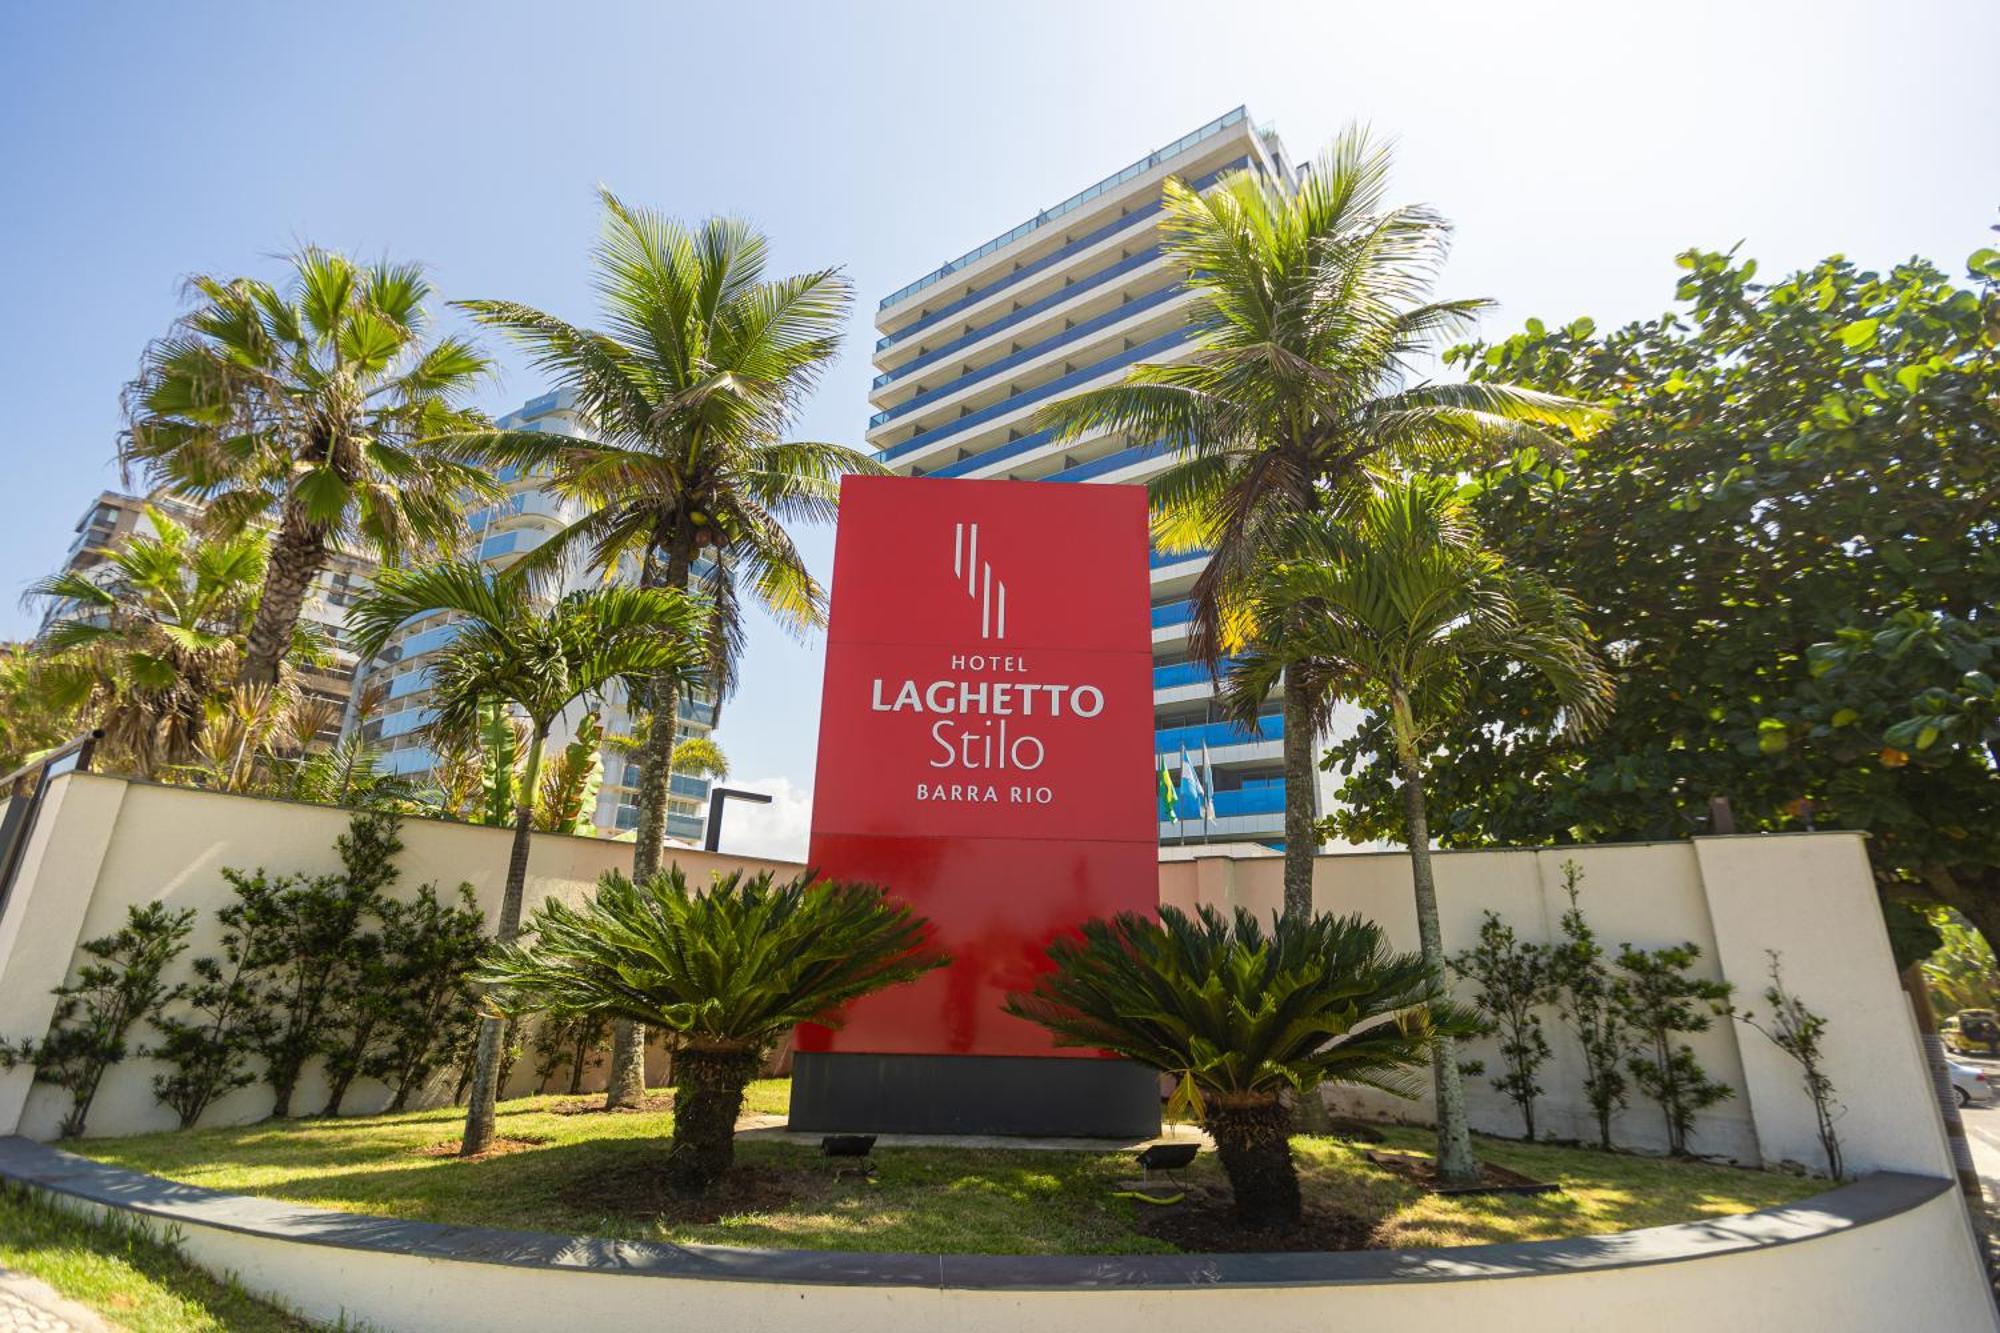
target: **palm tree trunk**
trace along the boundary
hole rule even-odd
[[[675,1094],[669,1177],[682,1188],[700,1190],[722,1176],[733,1163],[734,1130],[747,1084],[757,1071],[756,1051],[702,1049],[698,1047],[683,1047],[675,1058]]]
[[[1421,766],[1407,732],[1396,737],[1422,959],[1440,992],[1448,987],[1431,856]],[[1471,1146],[1466,1115],[1462,1075],[1458,1067],[1455,1038],[1435,1036],[1431,1049],[1436,1107],[1437,1159],[1439,1179],[1451,1183],[1472,1183],[1478,1179],[1479,1167]],[[1394,710],[1400,718],[1408,715],[1408,700],[1397,698]]]
[[[280,665],[289,649],[307,592],[325,562],[327,551],[324,533],[310,525],[297,505],[287,505],[280,531],[270,550],[264,583],[248,638],[238,683],[245,685],[276,685]]]
[[[1313,872],[1318,843],[1314,720],[1310,702],[1289,678],[1283,702],[1283,727],[1282,746],[1285,804],[1284,830],[1283,903],[1286,912],[1309,917],[1313,910],[1312,892]]]
[[[533,794],[537,788],[548,723],[537,723],[530,747],[522,783],[518,789],[514,835],[504,893],[495,932],[497,943],[511,943],[518,933],[533,832]],[[502,1048],[507,1020],[489,1013],[480,1019],[467,1118],[460,1150],[461,1156],[473,1156],[486,1150],[493,1140],[501,1069]]]
[[[1948,1056],[1937,1030],[1920,962],[1914,962],[1899,975],[1916,1022],[1958,1181],[1976,1216],[1986,1211],[1982,1186],[1969,1145],[1969,1140],[1951,1083]]]
[[[1283,867],[1283,908],[1286,913],[1309,918],[1313,912],[1313,878],[1318,846],[1314,710],[1295,676],[1288,673],[1283,704],[1284,731],[1281,739],[1284,773],[1285,815],[1285,847]],[[1331,1132],[1330,1120],[1321,1090],[1316,1087],[1297,1094],[1297,1125],[1302,1133],[1323,1136]]]
[[[649,684],[645,700],[648,722],[646,739],[640,750],[641,779],[638,791],[638,815],[632,877],[636,884],[654,875],[660,866],[669,802],[672,760],[677,731],[678,681],[671,673],[662,673]],[[621,1018],[613,1022],[605,1108],[637,1108],[644,1100],[645,1031],[642,1025]],[[645,587],[685,590],[693,563],[686,536],[676,533],[666,562],[649,561],[641,581]]]
[[[1302,1215],[1302,1200],[1296,1168],[1289,1154],[1288,1135],[1290,1116],[1281,1102],[1276,1100],[1244,1106],[1227,1106],[1211,1103],[1203,1118],[1230,1184],[1238,1220],[1247,1227],[1266,1228],[1297,1225]]]

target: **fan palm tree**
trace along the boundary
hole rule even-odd
[[[1430,738],[1438,725],[1476,705],[1478,673],[1489,668],[1538,674],[1553,689],[1572,733],[1584,731],[1608,713],[1613,685],[1572,598],[1535,575],[1511,568],[1485,545],[1479,528],[1448,480],[1413,477],[1382,482],[1337,519],[1295,522],[1285,541],[1293,556],[1268,567],[1252,580],[1244,603],[1252,644],[1227,683],[1226,704],[1239,717],[1250,718],[1280,675],[1302,670],[1333,692],[1386,713],[1399,767],[1422,958],[1440,988],[1446,976],[1429,842],[1424,785]],[[1462,1182],[1476,1175],[1453,1041],[1447,1036],[1433,1047],[1440,1174]]]
[[[1132,912],[1083,924],[1079,938],[1060,938],[1048,947],[1054,970],[1042,974],[1031,991],[1009,996],[1007,1011],[1050,1030],[1060,1044],[1105,1049],[1182,1079],[1180,1093],[1213,1137],[1242,1222],[1256,1228],[1298,1223],[1302,1211],[1299,1184],[1289,1150],[1287,1095],[1313,1092],[1324,1082],[1359,1084],[1410,1096],[1409,1069],[1420,1065],[1437,1032],[1471,1030],[1469,1017],[1445,1002],[1446,988],[1417,955],[1392,953],[1380,928],[1360,918],[1281,912],[1268,930],[1259,915],[1239,906],[1230,917],[1205,904],[1194,918],[1163,905],[1157,919]]]
[[[867,455],[839,445],[784,440],[796,410],[834,356],[851,302],[851,284],[834,269],[768,278],[766,239],[742,221],[716,217],[692,229],[606,193],[603,233],[593,257],[604,330],[583,329],[529,306],[491,299],[460,303],[479,322],[503,331],[527,348],[538,372],[573,393],[595,436],[589,441],[525,432],[491,432],[463,440],[463,449],[548,471],[550,488],[584,503],[586,515],[520,563],[528,571],[558,569],[577,552],[604,573],[635,570],[643,587],[700,590],[714,606],[705,681],[718,702],[732,690],[743,641],[742,605],[747,595],[794,632],[823,626],[825,599],[784,527],[785,520],[831,520],[843,473],[881,471]],[[665,831],[678,702],[685,684],[669,672],[632,697],[635,713],[651,716],[641,756],[633,877],[645,880],[658,866]],[[644,1035],[621,1022],[615,1035],[608,1105],[637,1104]]]
[[[1585,426],[1598,414],[1574,400],[1498,383],[1438,383],[1423,376],[1424,359],[1441,343],[1463,333],[1489,302],[1477,299],[1431,300],[1431,288],[1448,250],[1449,225],[1428,207],[1386,205],[1392,153],[1360,128],[1350,128],[1294,183],[1239,171],[1200,194],[1177,179],[1166,182],[1161,225],[1163,249],[1186,274],[1198,350],[1175,364],[1134,366],[1121,383],[1073,396],[1045,408],[1041,421],[1067,438],[1108,430],[1170,444],[1179,460],[1150,484],[1155,543],[1164,551],[1213,552],[1193,589],[1192,651],[1216,673],[1241,634],[1229,611],[1230,593],[1276,553],[1286,527],[1298,517],[1341,508],[1377,463],[1490,453],[1524,442],[1560,449],[1544,426]],[[1317,746],[1333,702],[1321,682],[1303,674],[1284,681],[1285,904],[1296,913],[1311,910]]]
[[[928,922],[874,886],[820,881],[809,871],[780,884],[769,871],[747,878],[738,870],[703,888],[690,888],[678,864],[636,884],[616,871],[604,875],[594,896],[578,907],[548,899],[533,918],[530,942],[504,945],[493,953],[478,978],[521,1010],[603,1014],[675,1034],[675,1097],[669,1174],[683,1186],[701,1189],[719,1177],[733,1163],[733,1134],[744,1090],[768,1050],[802,1021],[835,1022],[832,1011],[865,995],[918,977],[948,960],[927,944]]]
[[[660,672],[698,673],[703,662],[707,607],[681,591],[609,586],[576,591],[544,607],[513,571],[493,577],[475,562],[454,562],[422,569],[386,569],[348,613],[357,651],[364,661],[378,654],[398,628],[412,619],[442,611],[458,615],[456,636],[430,665],[433,737],[462,737],[478,732],[495,699],[518,710],[527,721],[527,756],[514,786],[514,838],[495,935],[503,945],[514,938],[519,926],[543,754],[551,728],[562,712],[580,698],[597,699],[614,686],[631,686]],[[492,1140],[503,1021],[491,1015],[482,1019],[462,1152],[468,1156],[485,1150]]]
[[[42,677],[57,704],[80,708],[85,723],[105,730],[102,752],[108,762],[144,778],[199,759],[212,708],[222,702],[235,678],[266,571],[268,536],[256,530],[206,539],[151,505],[144,512],[152,533],[137,535],[90,571],[66,571],[35,583],[27,597],[50,602],[55,616],[40,641]],[[315,636],[294,624],[287,637],[297,656],[309,660],[324,649]]]
[[[467,498],[498,493],[488,474],[429,442],[470,429],[485,419],[459,402],[488,373],[488,360],[467,340],[448,336],[425,345],[429,285],[416,264],[358,265],[340,255],[308,246],[291,257],[291,277],[283,290],[257,279],[197,277],[189,285],[197,304],[146,351],[140,373],[124,394],[129,427],[121,440],[121,460],[175,495],[208,504],[208,521],[225,534],[259,523],[277,531],[240,672],[244,685],[273,684],[310,585],[335,547],[359,548],[392,564],[412,551],[461,538]]]

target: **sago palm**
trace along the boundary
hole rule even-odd
[[[1437,985],[1445,985],[1445,963],[1431,862],[1424,790],[1425,768],[1434,728],[1472,706],[1478,673],[1492,669],[1533,672],[1550,686],[1572,731],[1586,730],[1608,711],[1613,684],[1571,597],[1533,574],[1511,568],[1485,545],[1482,534],[1448,480],[1414,477],[1381,482],[1339,517],[1296,521],[1285,537],[1290,556],[1256,574],[1243,601],[1252,645],[1228,681],[1225,699],[1237,717],[1253,717],[1266,691],[1288,672],[1307,672],[1337,695],[1386,713],[1400,775],[1422,957]],[[1441,1176],[1462,1182],[1476,1174],[1454,1045],[1447,1037],[1432,1050]]]
[[[1497,383],[1438,383],[1425,377],[1428,356],[1467,329],[1488,301],[1429,299],[1448,249],[1449,225],[1430,208],[1386,204],[1392,154],[1360,128],[1350,128],[1294,183],[1239,171],[1200,194],[1177,179],[1166,182],[1161,226],[1163,250],[1186,275],[1197,350],[1178,363],[1134,366],[1123,382],[1058,401],[1041,418],[1068,437],[1108,430],[1171,445],[1178,461],[1150,484],[1156,543],[1164,550],[1213,552],[1194,589],[1193,651],[1214,670],[1241,635],[1229,612],[1231,591],[1274,555],[1288,525],[1300,516],[1341,508],[1377,463],[1494,452],[1525,440],[1559,448],[1541,427],[1584,425],[1594,410],[1565,398]],[[1287,681],[1282,705],[1285,778],[1285,902],[1301,913],[1311,908],[1316,745],[1332,705],[1322,683],[1304,676]]]
[[[824,624],[824,596],[784,527],[790,520],[831,520],[842,473],[880,470],[867,455],[839,445],[786,441],[797,409],[836,353],[851,303],[851,284],[835,270],[768,277],[766,239],[742,221],[718,217],[691,228],[603,192],[604,228],[593,258],[603,329],[585,329],[528,306],[493,299],[461,303],[475,318],[522,343],[540,375],[573,392],[594,437],[587,441],[526,432],[493,432],[465,442],[486,455],[548,470],[550,487],[585,504],[587,514],[521,563],[528,570],[557,568],[579,553],[602,571],[636,570],[642,586],[700,590],[714,606],[706,680],[718,702],[731,691],[743,639],[742,603],[755,600],[781,624],[802,633]],[[642,750],[633,874],[642,880],[657,868],[665,829],[680,683],[669,673],[634,697],[635,711],[651,716]],[[622,1023],[615,1038],[609,1104],[636,1102],[643,1036]]]
[[[354,548],[393,563],[415,550],[456,541],[465,531],[467,499],[497,492],[489,475],[430,443],[435,437],[463,432],[484,420],[460,401],[487,374],[488,361],[468,340],[449,336],[426,344],[428,283],[420,266],[386,263],[367,266],[310,246],[291,257],[291,276],[283,288],[256,279],[197,277],[189,284],[196,303],[169,334],[148,346],[138,378],[126,390],[127,425],[120,458],[175,495],[207,503],[209,521],[225,534],[255,523],[276,530],[263,592],[241,667],[243,684],[273,684],[311,583],[335,548]]]
[[[610,586],[581,590],[545,605],[514,571],[495,577],[473,562],[455,562],[419,570],[384,570],[350,612],[349,623],[362,661],[377,655],[398,628],[415,618],[443,611],[457,615],[455,636],[430,664],[432,720],[426,726],[434,737],[462,738],[477,732],[491,716],[496,699],[526,716],[528,752],[512,788],[515,802],[513,843],[495,935],[503,944],[513,939],[519,925],[543,754],[551,728],[564,710],[579,699],[600,700],[612,687],[630,687],[661,672],[698,673],[709,611],[701,602],[679,591]],[[468,1156],[482,1151],[491,1143],[503,1023],[491,1015],[482,1019],[462,1151]]]
[[[42,681],[58,703],[80,707],[85,723],[105,730],[104,759],[145,778],[199,758],[211,708],[223,699],[236,675],[266,569],[268,538],[257,531],[203,539],[164,512],[150,507],[144,512],[152,533],[137,535],[92,570],[63,572],[32,585],[28,597],[51,602],[55,617],[40,641]],[[318,651],[317,640],[294,625],[295,647],[304,658]]]
[[[1313,1093],[1325,1081],[1363,1085],[1410,1095],[1409,1070],[1420,1065],[1436,1032],[1467,1030],[1467,1017],[1444,1001],[1445,989],[1417,955],[1391,952],[1379,927],[1360,918],[1282,912],[1267,929],[1264,918],[1240,907],[1230,917],[1205,904],[1193,918],[1168,905],[1152,916],[1130,913],[1083,924],[1080,939],[1059,939],[1048,947],[1053,966],[1029,992],[1010,996],[1007,1011],[1049,1029],[1061,1044],[1108,1050],[1181,1079],[1185,1096],[1214,1140],[1242,1222],[1257,1228],[1298,1222],[1301,1212],[1299,1183],[1289,1150],[1288,1095]]]
[[[700,1189],[719,1177],[733,1163],[733,1134],[745,1087],[770,1049],[799,1023],[837,1021],[832,1012],[860,997],[918,977],[948,960],[928,944],[928,922],[874,886],[816,880],[811,872],[778,883],[768,871],[748,878],[740,870],[702,887],[691,887],[677,864],[637,884],[614,871],[603,877],[594,896],[576,908],[551,898],[534,915],[529,942],[501,946],[478,978],[519,1009],[601,1014],[674,1034],[674,1109],[669,1174],[682,1185]]]

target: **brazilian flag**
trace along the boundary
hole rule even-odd
[[[1158,793],[1163,813],[1162,817],[1165,822],[1178,822],[1178,799],[1176,786],[1169,771],[1166,756],[1162,755],[1160,759],[1160,766],[1158,778]]]

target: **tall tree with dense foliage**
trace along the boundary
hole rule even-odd
[[[811,872],[777,883],[769,871],[747,879],[740,870],[695,888],[676,864],[638,884],[615,872],[605,874],[593,896],[577,908],[551,898],[535,914],[530,942],[502,944],[480,975],[523,1012],[608,1015],[675,1034],[675,1095],[669,1177],[696,1190],[712,1183],[733,1163],[733,1133],[745,1088],[770,1049],[802,1021],[838,1022],[833,1011],[863,996],[919,977],[948,960],[927,942],[928,923],[877,887],[817,880]]]
[[[274,684],[312,581],[336,547],[359,548],[392,564],[427,546],[452,544],[464,534],[467,497],[498,493],[490,475],[432,442],[483,422],[462,400],[486,375],[489,363],[470,341],[453,336],[427,341],[429,285],[420,266],[385,262],[363,266],[335,253],[308,246],[290,257],[290,278],[282,287],[251,278],[190,280],[193,308],[146,350],[139,375],[125,392],[128,428],[121,441],[121,460],[173,494],[208,504],[208,519],[224,534],[258,523],[277,533],[240,670],[243,684]]]
[[[1342,511],[1378,464],[1501,452],[1522,443],[1551,444],[1544,426],[1586,424],[1594,413],[1568,397],[1497,383],[1442,383],[1427,378],[1423,364],[1439,341],[1461,335],[1490,303],[1479,299],[1431,300],[1431,289],[1448,251],[1449,225],[1429,207],[1388,205],[1391,149],[1355,127],[1336,140],[1311,171],[1288,183],[1248,171],[1231,174],[1204,194],[1169,179],[1160,223],[1164,250],[1185,275],[1198,350],[1171,364],[1136,366],[1123,383],[1070,397],[1046,409],[1041,418],[1069,437],[1109,430],[1173,446],[1179,461],[1151,484],[1156,543],[1164,550],[1213,553],[1194,589],[1193,651],[1214,669],[1243,633],[1230,614],[1231,593],[1281,551],[1296,520]],[[1288,910],[1310,913],[1318,742],[1336,698],[1326,683],[1303,668],[1284,682],[1282,742],[1285,768],[1285,900]]]
[[[754,600],[786,627],[803,634],[824,624],[825,598],[784,526],[789,520],[831,521],[841,474],[881,470],[869,456],[840,445],[786,440],[799,407],[837,351],[852,299],[849,281],[834,269],[768,277],[768,241],[741,219],[714,218],[692,228],[606,193],[602,237],[592,259],[603,329],[583,329],[529,306],[494,299],[463,303],[475,319],[521,342],[544,379],[572,392],[592,431],[589,441],[525,432],[495,432],[472,442],[492,456],[547,470],[551,489],[584,502],[588,513],[521,563],[528,570],[556,568],[581,551],[599,571],[636,570],[644,587],[701,591],[714,607],[704,681],[718,701],[732,690],[743,642],[742,604]],[[658,869],[684,676],[668,671],[633,695],[634,711],[645,718],[633,877],[644,881]],[[609,1104],[635,1105],[642,1091],[643,1034],[621,1021],[615,1041]]]
[[[1757,282],[1754,262],[1701,250],[1684,254],[1676,310],[1605,334],[1582,319],[1457,352],[1476,384],[1488,377],[1618,403],[1617,419],[1565,458],[1527,452],[1484,476],[1474,507],[1500,551],[1568,586],[1617,659],[1618,704],[1588,746],[1556,737],[1557,704],[1537,682],[1496,669],[1480,677],[1464,712],[1441,728],[1432,797],[1439,841],[1451,846],[1686,837],[1710,829],[1711,800],[1726,798],[1739,830],[1864,829],[1876,876],[1890,896],[1956,908],[1991,940],[2000,937],[2000,733],[1994,726],[1995,651],[2000,648],[2000,413],[2000,250],[1974,254],[1968,283],[1918,259],[1875,273],[1836,257],[1774,282]],[[1374,838],[1394,829],[1383,805],[1397,772],[1380,722],[1335,754],[1354,766],[1335,822],[1345,837]]]
[[[497,700],[525,715],[528,724],[527,755],[514,786],[514,837],[495,935],[503,946],[512,940],[519,927],[544,749],[557,717],[579,699],[597,700],[614,687],[632,688],[663,673],[698,677],[704,661],[710,608],[682,591],[612,585],[581,590],[544,605],[517,571],[495,577],[473,562],[458,562],[417,570],[384,570],[349,614],[357,651],[364,660],[380,652],[394,632],[412,619],[442,611],[456,613],[457,634],[430,664],[432,735],[462,737],[477,731]],[[493,1136],[503,1021],[492,1014],[482,1019],[462,1152],[469,1156],[486,1150]]]
[[[1431,860],[1426,794],[1437,730],[1467,713],[1476,674],[1492,665],[1536,680],[1557,699],[1570,731],[1582,731],[1604,714],[1612,685],[1571,598],[1538,576],[1510,565],[1494,552],[1447,480],[1413,477],[1382,482],[1335,520],[1295,523],[1287,541],[1293,554],[1254,575],[1244,605],[1252,644],[1229,679],[1225,700],[1238,717],[1252,718],[1270,688],[1286,673],[1307,673],[1341,697],[1355,699],[1381,717],[1398,778],[1399,834],[1410,850],[1422,957],[1440,991],[1448,983]],[[1444,1035],[1431,1047],[1438,1106],[1439,1172],[1453,1182],[1476,1178],[1454,1040]]]
[[[1242,907],[1230,917],[1205,904],[1194,917],[1164,905],[1157,916],[1128,913],[1083,924],[1079,938],[1059,938],[1048,947],[1053,968],[1007,1002],[1008,1012],[1049,1029],[1060,1044],[1108,1050],[1181,1079],[1181,1093],[1215,1141],[1240,1220],[1252,1227],[1295,1225],[1303,1212],[1299,1184],[1289,1148],[1288,1095],[1314,1095],[1328,1081],[1369,1086],[1408,1096],[1407,1070],[1422,1064],[1427,1046],[1447,1032],[1475,1030],[1472,1017],[1449,1006],[1438,973],[1415,955],[1393,953],[1379,927],[1358,917],[1305,916],[1286,910],[1272,922]]]
[[[268,539],[258,531],[205,539],[159,509],[145,510],[152,533],[136,535],[92,571],[67,571],[37,582],[28,596],[49,602],[55,615],[40,642],[35,678],[58,708],[77,708],[82,724],[104,729],[104,761],[143,777],[199,759],[213,708],[224,699],[236,675],[267,567]],[[310,657],[318,641],[296,626],[292,632],[297,654]]]

